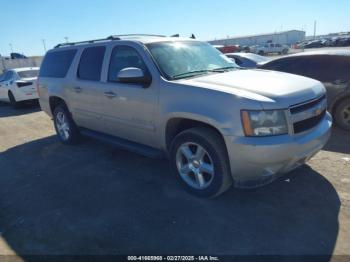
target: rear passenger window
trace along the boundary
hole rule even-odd
[[[63,78],[65,77],[77,51],[76,49],[69,49],[71,50],[55,51],[51,52],[47,54],[46,55],[42,64],[40,70],[39,76],[42,77]]]
[[[94,47],[86,48],[83,52],[81,56],[77,75],[80,79],[96,81],[99,81],[101,76],[102,67],[105,51],[105,47],[101,46],[96,46],[98,47]]]
[[[108,81],[113,82],[118,82],[118,77],[117,77],[120,70],[130,67],[134,67],[143,70],[144,74],[147,71],[144,63],[141,57],[135,49],[131,47],[127,46],[118,46],[113,49],[113,51],[111,57],[108,76]]]

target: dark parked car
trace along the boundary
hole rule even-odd
[[[27,57],[25,55],[18,53],[11,53],[10,55],[11,59],[26,59]]]
[[[273,70],[306,76],[321,81],[327,89],[328,103],[328,109],[333,115],[336,124],[346,130],[350,131],[350,50],[323,50],[318,51],[305,52],[276,59],[259,67],[263,69]]]
[[[337,46],[350,46],[350,37],[345,37],[347,38],[342,38],[338,39],[337,44]]]
[[[306,43],[301,47],[306,48],[317,48],[324,47],[324,44],[322,40],[315,40],[311,41],[307,43]]]
[[[255,68],[269,61],[270,61],[270,59],[266,57],[251,53],[229,53],[224,55],[234,60],[237,65],[241,67],[248,68]]]

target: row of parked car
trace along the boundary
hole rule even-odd
[[[270,41],[263,45],[244,46],[236,45],[222,46],[224,45],[212,45],[221,52],[225,54],[228,53],[238,52],[255,53],[261,55],[265,55],[274,53],[277,54],[287,54],[289,50],[289,46],[276,43],[273,43]]]
[[[274,59],[250,53],[232,53],[226,54],[228,57],[233,59],[240,66],[244,68],[256,68],[268,70],[272,70],[295,74],[319,80],[323,83],[327,91],[328,105],[328,109],[332,114],[336,124],[342,128],[350,131],[350,50],[321,50],[319,51],[312,51],[299,53]]]
[[[158,158],[167,157],[170,161],[172,171],[187,191],[199,197],[214,197],[228,190],[232,186],[250,188],[264,185],[271,182],[281,175],[302,165],[320,150],[331,136],[332,117],[327,111],[326,90],[321,82],[301,75],[316,68],[317,73],[308,75],[316,79],[319,74],[324,75],[320,80],[336,89],[336,105],[330,104],[330,112],[336,107],[336,118],[343,115],[342,127],[350,126],[348,97],[343,95],[349,88],[348,60],[338,59],[333,63],[327,54],[314,62],[308,57],[300,64],[291,56],[290,64],[294,64],[294,69],[304,65],[302,72],[294,71],[290,74],[277,71],[288,71],[276,61],[269,62],[257,61],[254,67],[267,67],[276,71],[244,68],[238,57],[229,58],[207,43],[188,38],[147,35],[118,35],[102,39],[60,44],[45,54],[37,82],[40,106],[53,120],[58,138],[63,144],[76,144],[82,136],[89,136],[147,156]],[[5,83],[13,82],[20,90],[22,81],[31,82],[28,78],[21,79],[6,77]]]
[[[327,38],[321,39],[309,40],[300,42],[295,45],[295,48],[298,49],[317,48],[324,47],[341,47],[350,46],[350,36],[344,36],[342,37]]]

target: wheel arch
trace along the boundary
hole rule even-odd
[[[211,129],[217,133],[218,133],[225,143],[224,136],[222,132],[212,123],[207,121],[203,121],[202,119],[198,119],[185,117],[172,117],[167,120],[165,127],[165,135],[164,133],[165,144],[166,150],[169,151],[172,142],[175,137],[180,133],[185,130],[196,127],[205,127]]]
[[[67,104],[66,102],[62,97],[56,96],[50,96],[49,99],[49,104],[51,113],[53,116],[53,113],[55,109],[59,104],[64,104],[67,108]]]
[[[350,99],[350,90],[343,93],[343,94],[335,99],[334,100],[331,105],[329,111],[331,112],[332,116],[334,116],[336,112],[336,110],[339,104],[346,99]]]

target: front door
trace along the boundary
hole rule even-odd
[[[123,45],[118,45],[113,48],[109,64],[108,74],[103,93],[103,102],[104,109],[102,117],[104,124],[108,126],[107,132],[113,135],[136,142],[152,146],[156,144],[155,129],[155,122],[158,105],[158,90],[154,83],[146,87],[141,84],[125,83],[119,82],[117,76],[120,70],[131,67],[142,69],[145,75],[150,73],[140,53],[134,47]]]

